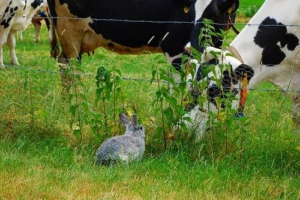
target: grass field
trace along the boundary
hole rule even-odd
[[[252,0],[254,1],[248,0],[240,0],[240,6],[238,12],[239,14],[244,16],[249,17],[253,16],[262,4],[263,4],[264,0]]]
[[[73,88],[66,100],[61,97],[61,81],[56,61],[50,58],[46,31],[44,28],[40,43],[33,43],[33,30],[31,26],[24,34],[25,40],[17,43],[17,53],[21,66],[17,67],[11,66],[0,70],[0,199],[154,199],[300,199],[300,172],[300,141],[291,119],[292,105],[291,99],[269,83],[265,83],[249,93],[244,118],[238,119],[228,117],[226,121],[217,123],[200,142],[190,141],[184,136],[172,141],[168,141],[168,147],[165,152],[162,137],[155,131],[161,124],[159,105],[153,105],[157,84],[146,81],[151,78],[153,68],[167,68],[163,55],[121,56],[98,48],[92,56],[84,55],[81,66],[85,75],[80,77],[79,85]],[[102,140],[110,136],[123,133],[124,129],[113,115],[121,111],[131,112],[136,109],[140,121],[146,128],[146,151],[142,162],[127,166],[101,167],[94,164],[95,151]],[[105,67],[109,69],[120,69],[123,77],[129,78],[118,83],[121,90],[116,102],[107,99],[107,110],[103,109],[103,102],[96,100],[96,82],[95,77],[98,67]],[[4,48],[4,63],[9,63],[8,49]],[[254,1],[241,1],[241,6],[252,5]],[[77,105],[76,113],[81,115],[73,115],[72,105]],[[105,126],[103,113],[107,113],[107,124]],[[79,127],[81,131],[81,135],[76,135]],[[245,20],[244,14],[239,20]],[[234,38],[232,33],[229,40]]]
[[[249,0],[240,0],[240,8],[246,8],[251,6],[255,6],[259,7],[263,4],[264,0],[251,0],[253,1]]]

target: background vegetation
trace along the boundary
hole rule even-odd
[[[255,14],[262,4],[263,4],[264,0],[255,0],[251,1],[249,0],[240,0],[240,6],[238,11],[239,15],[242,15],[247,17],[251,17]]]
[[[168,140],[168,147],[165,152],[162,136],[156,131],[160,124],[160,106],[153,104],[158,87],[156,83],[149,83],[153,69],[164,69],[168,67],[162,55],[121,56],[101,49],[97,50],[94,55],[84,55],[80,71],[85,76],[80,76],[68,93],[67,99],[61,99],[61,84],[59,71],[55,60],[50,58],[46,30],[44,29],[39,43],[33,43],[33,30],[31,26],[24,34],[25,41],[18,41],[17,52],[21,67],[10,66],[0,70],[0,195],[1,199],[299,199],[300,144],[291,117],[292,106],[291,99],[269,83],[265,83],[249,93],[244,118],[236,119],[229,117],[213,127],[202,141],[196,142],[183,134],[172,140]],[[94,165],[95,150],[103,140],[112,135],[124,133],[124,129],[114,115],[120,111],[137,112],[140,121],[146,128],[146,152],[142,163],[134,163],[128,166],[103,167]],[[96,74],[99,67],[104,67],[117,77],[121,74],[126,80],[111,79],[113,87],[107,94],[115,95],[119,98],[109,98],[109,96],[97,96]],[[263,2],[241,1],[240,21],[248,20],[242,12],[249,4],[258,6]],[[8,49],[5,47],[5,63],[9,63]],[[104,102],[108,105],[104,111]]]

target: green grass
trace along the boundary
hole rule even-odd
[[[180,151],[176,154],[171,152],[155,156],[147,155],[142,163],[128,166],[108,167],[95,166],[92,160],[94,153],[92,149],[76,149],[69,147],[56,138],[50,138],[39,140],[24,136],[12,141],[5,140],[1,141],[0,178],[0,193],[2,198],[61,199],[121,199],[253,199],[275,199],[279,198],[294,199],[299,198],[299,157],[299,151],[293,149],[293,144],[287,144],[287,138],[283,139],[281,147],[276,146],[279,141],[270,141],[268,145],[265,140],[256,141],[251,148],[243,150],[244,156],[242,163],[237,161],[232,154],[221,159],[213,161],[202,160],[196,161],[191,161],[184,151]]]
[[[262,4],[263,4],[264,0],[252,0],[254,1],[248,0],[241,0],[240,2],[240,6],[238,12],[238,13],[243,15],[247,17],[251,17],[255,14]]]
[[[264,2],[264,0],[240,0],[240,8],[242,8],[252,6],[254,5],[260,7]]]
[[[175,141],[168,141],[168,151],[163,151],[162,136],[156,133],[156,127],[161,126],[160,115],[154,112],[160,106],[150,104],[154,99],[157,86],[144,80],[151,78],[152,67],[167,68],[163,55],[122,56],[100,49],[90,56],[84,55],[82,63],[85,72],[92,76],[83,76],[81,82],[86,86],[85,90],[80,89],[93,111],[103,118],[103,108],[100,104],[94,105],[96,87],[95,76],[98,67],[119,68],[124,76],[143,80],[122,80],[122,96],[118,98],[116,110],[108,108],[108,128],[99,123],[99,131],[92,133],[92,112],[88,112],[82,108],[82,137],[78,138],[73,133],[76,124],[70,127],[70,122],[73,118],[69,110],[70,104],[61,97],[61,84],[59,71],[55,60],[49,58],[49,49],[45,28],[40,43],[33,43],[33,32],[32,27],[24,35],[25,41],[17,43],[17,53],[21,66],[17,68],[13,67],[0,70],[0,199],[7,199],[299,199],[300,145],[299,137],[295,134],[291,116],[292,108],[291,98],[283,94],[274,86],[268,83],[261,84],[257,89],[249,93],[245,111],[246,117],[241,119],[234,119],[229,116],[222,122],[217,123],[200,142],[190,141],[183,136]],[[118,122],[115,128],[113,114],[123,110],[129,111],[134,108],[146,129],[146,152],[142,163],[134,163],[128,166],[102,167],[94,165],[95,152],[101,141],[113,134],[119,134],[125,132]],[[5,51],[5,63],[9,63],[7,47]],[[234,37],[231,32],[229,41]],[[267,92],[266,88],[273,91]]]

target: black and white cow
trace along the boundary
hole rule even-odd
[[[31,21],[32,26],[33,25],[35,32],[35,42],[38,42],[40,38],[40,31],[42,24],[43,19],[45,23],[48,30],[49,31],[50,29],[50,24],[49,17],[47,13],[47,7],[43,7],[45,8],[43,10],[39,10],[33,17]],[[18,35],[20,40],[23,41],[23,36],[22,31],[18,31]],[[49,37],[51,37],[50,33],[49,33]]]
[[[11,59],[11,63],[15,65],[19,65],[15,50],[16,43],[15,34],[18,31],[23,31],[28,27],[31,22],[32,18],[37,11],[43,6],[46,0],[1,0],[0,3],[0,68],[4,67],[3,58],[3,47],[6,42],[9,47]]]
[[[201,56],[201,63],[193,59],[190,62],[195,64],[195,70],[194,77],[190,73],[186,80],[190,83],[192,79],[197,84],[189,87],[193,98],[193,102],[190,102],[186,108],[187,112],[186,116],[190,116],[191,122],[187,124],[192,130],[196,131],[198,137],[201,137],[207,128],[207,122],[209,119],[211,113],[219,114],[220,116],[229,110],[233,111],[233,116],[242,117],[247,94],[247,83],[250,81],[254,74],[254,70],[249,65],[243,64],[233,56],[228,55],[228,52],[222,50],[214,47],[205,47]]]
[[[168,62],[173,65],[176,69],[180,69],[181,60],[184,50],[185,44],[190,41],[197,49],[201,50],[198,39],[200,29],[204,26],[203,21],[204,17],[210,19],[217,23],[215,26],[216,31],[225,30],[230,15],[234,20],[236,11],[239,5],[239,0],[129,0],[125,2],[118,0],[76,0],[75,4],[73,0],[48,0],[49,9],[62,49],[60,56],[61,60],[73,58],[80,58],[82,53],[89,53],[100,47],[122,54],[135,54],[151,52],[157,53],[162,52],[166,57]],[[220,46],[221,42],[220,38],[214,36],[213,41],[215,46]],[[57,44],[55,40],[52,45],[53,51],[56,50]]]
[[[254,75],[250,81],[249,88],[253,88],[258,84],[264,81],[268,81],[280,87],[283,91],[292,92],[294,93],[294,104],[293,117],[294,121],[300,124],[300,48],[300,1],[284,0],[286,1],[272,0],[266,0],[262,6],[249,22],[249,26],[246,26],[240,33],[231,43],[229,49],[235,56],[237,59],[231,64],[237,66],[243,64],[250,65],[254,70]]]

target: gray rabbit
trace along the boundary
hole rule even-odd
[[[141,161],[145,150],[145,132],[143,126],[139,125],[137,121],[137,116],[135,115],[132,116],[132,121],[130,121],[128,117],[124,114],[120,112],[119,117],[122,123],[126,127],[126,131],[124,135],[116,136],[108,139],[97,149],[96,154],[96,164],[108,165],[112,164],[123,163],[127,164],[134,161]]]

